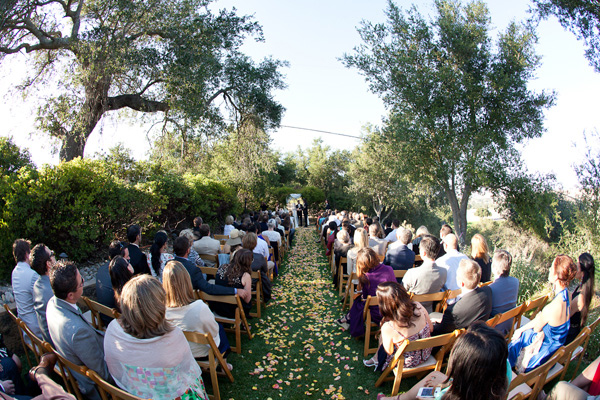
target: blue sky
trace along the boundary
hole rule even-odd
[[[282,125],[336,132],[359,136],[362,126],[368,123],[378,125],[386,111],[380,99],[369,92],[363,77],[355,70],[346,69],[338,59],[361,42],[356,29],[362,19],[374,22],[383,22],[387,0],[362,1],[352,0],[309,0],[298,2],[275,0],[223,0],[215,3],[212,8],[230,8],[235,6],[240,14],[254,14],[255,18],[263,27],[265,42],[260,44],[249,39],[242,49],[256,60],[268,56],[289,61],[290,67],[284,70],[289,89],[277,93],[276,97],[287,109]],[[582,142],[583,132],[600,128],[600,119],[598,95],[600,91],[600,75],[594,72],[583,55],[583,45],[553,19],[540,24],[538,31],[540,39],[536,50],[542,57],[542,65],[531,84],[533,90],[555,90],[557,95],[556,105],[546,112],[546,132],[542,138],[530,141],[523,147],[523,157],[530,170],[545,173],[554,172],[564,187],[571,188],[577,181],[571,167],[583,155]],[[57,158],[49,155],[49,140],[43,136],[28,137],[27,133],[33,131],[34,95],[24,102],[16,93],[7,93],[7,88],[22,76],[22,60],[17,59],[0,68],[0,93],[5,94],[1,99],[0,116],[3,122],[0,135],[13,135],[20,145],[29,147],[37,163],[56,162]],[[143,158],[148,148],[147,131],[137,120],[131,121],[110,117],[103,119],[91,137],[86,148],[86,154],[106,150],[121,140],[137,158]],[[358,142],[353,139],[281,127],[277,132],[272,132],[273,146],[283,151],[310,146],[314,138],[320,137],[333,148],[352,149]],[[512,20],[523,20],[527,18],[528,2],[520,0],[498,1],[488,1],[495,37]],[[433,2],[418,1],[417,5],[424,15],[433,14]],[[402,8],[409,8],[412,2],[397,1]]]

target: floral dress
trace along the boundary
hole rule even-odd
[[[431,355],[432,347],[427,349],[420,350],[404,353],[404,368],[413,368],[425,362]],[[431,333],[429,328],[429,324],[426,323],[424,327],[419,332],[407,338],[395,329],[394,330],[402,337],[412,342],[416,340],[430,337]],[[401,340],[399,343],[394,343],[394,350],[392,354],[388,354],[387,358],[382,368],[383,371],[389,365],[402,342]],[[391,322],[385,322],[389,324]]]

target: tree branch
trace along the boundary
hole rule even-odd
[[[143,98],[140,94],[127,94],[107,98],[106,111],[115,110],[128,107],[137,111],[146,112],[155,112],[160,111],[165,112],[169,110],[169,106],[166,102],[156,101]]]

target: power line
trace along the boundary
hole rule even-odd
[[[357,139],[362,139],[361,137],[345,134],[333,132],[314,129],[308,128],[290,126],[284,125],[280,125],[280,127],[295,129],[302,130],[310,131],[328,134],[342,136]]]

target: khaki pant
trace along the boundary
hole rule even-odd
[[[568,382],[560,381],[551,391],[548,396],[546,400],[577,400],[600,399],[600,396],[589,396],[587,392]]]

